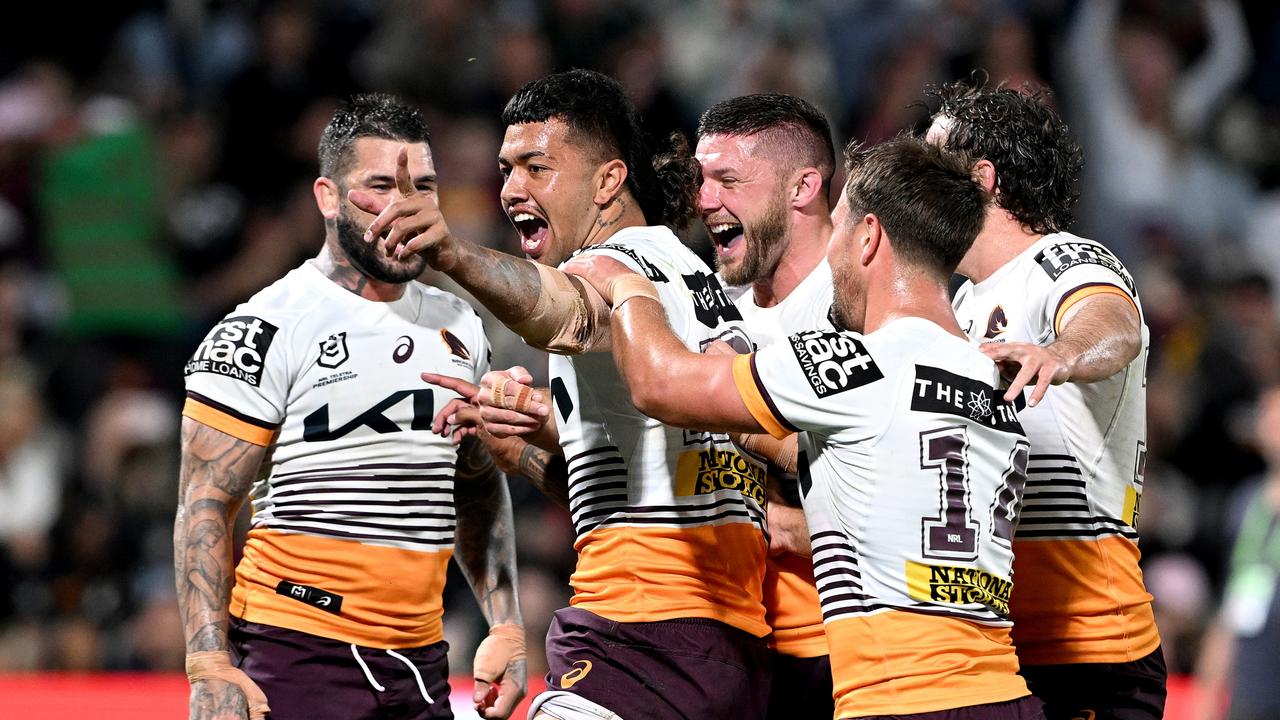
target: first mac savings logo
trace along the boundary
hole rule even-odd
[[[261,381],[265,356],[279,328],[255,316],[227,317],[209,333],[185,366],[185,375],[201,372],[207,372],[240,380],[256,387]]]

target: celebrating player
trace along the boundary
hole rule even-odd
[[[936,91],[942,102],[928,136],[931,141],[977,160],[977,171],[991,196],[983,229],[958,270],[971,280],[955,296],[955,310],[970,337],[984,341],[983,351],[1004,366],[1012,379],[1006,398],[1031,390],[1022,419],[1031,443],[1026,500],[1016,538],[1016,588],[1011,604],[1015,642],[1029,687],[1044,700],[1049,718],[1160,718],[1163,714],[1166,672],[1151,604],[1139,567],[1137,526],[1146,454],[1145,363],[1149,337],[1131,275],[1102,244],[1067,233],[1081,162],[1080,151],[1044,94],[976,88],[959,82]]]
[[[697,165],[687,153],[656,157],[643,141],[634,108],[617,82],[599,73],[577,70],[548,76],[522,87],[504,109],[505,136],[498,160],[504,179],[501,201],[533,263],[467,243],[451,235],[430,193],[391,202],[370,227],[371,242],[398,257],[421,253],[432,266],[446,272],[531,343],[573,356],[550,359],[552,418],[536,435],[553,438],[567,464],[569,507],[577,535],[572,607],[557,612],[547,640],[549,691],[534,701],[534,716],[564,720],[622,717],[759,718],[764,714],[769,678],[761,588],[765,555],[764,464],[737,451],[725,435],[680,430],[648,418],[632,405],[608,351],[608,310],[580,279],[559,271],[592,258],[610,258],[655,295],[681,347],[696,350],[718,338],[747,341],[734,322],[740,317],[714,276],[665,225],[686,223],[693,215]],[[509,381],[487,391],[505,402],[518,400]]]
[[[832,304],[832,281],[826,253],[831,231],[829,193],[835,160],[829,125],[823,114],[806,101],[785,95],[761,94],[728,99],[708,109],[701,118],[696,156],[703,170],[698,208],[715,246],[717,267],[722,279],[741,293],[735,303],[753,340],[759,348],[782,340],[797,329],[832,329],[827,317]],[[772,546],[765,577],[764,597],[774,669],[769,717],[831,717],[834,712],[830,661],[810,556],[784,550],[789,538],[799,538],[794,544],[808,546],[808,533],[803,518],[793,466],[777,494],[771,496],[768,511]],[[794,435],[787,441],[788,457],[794,457]]]
[[[1023,483],[1028,447],[1013,406],[1000,398],[998,368],[968,341],[951,311],[946,283],[981,226],[985,200],[964,162],[918,140],[903,138],[866,151],[847,152],[850,176],[836,213],[828,257],[835,287],[835,318],[844,331],[806,330],[749,355],[711,356],[688,352],[665,327],[661,306],[607,257],[577,266],[612,306],[612,350],[637,406],[651,416],[675,425],[785,435],[800,431],[800,481],[834,674],[837,718],[911,717],[986,720],[1042,718],[1039,704],[1019,675],[1007,618],[1012,558],[1010,542]]]
[[[420,368],[476,380],[488,369],[488,343],[474,310],[453,295],[413,282],[426,265],[420,257],[388,258],[361,239],[370,216],[347,202],[348,191],[360,191],[375,205],[412,193],[436,194],[436,181],[426,124],[416,111],[387,96],[358,96],[336,113],[322,135],[315,196],[327,230],[320,254],[241,305],[210,332],[186,366],[188,396],[183,413],[180,499],[174,531],[177,589],[185,629],[192,718],[262,718],[269,708],[272,719],[450,718],[447,655],[442,630],[442,595],[449,558],[455,554],[491,627],[475,656],[476,708],[487,718],[506,718],[525,692],[524,635],[516,595],[511,510],[506,484],[482,445],[472,440],[456,448],[429,432],[433,414],[454,395],[421,385]],[[243,557],[233,574],[231,533],[238,508],[251,494],[254,513]]]

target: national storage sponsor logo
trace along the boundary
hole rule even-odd
[[[979,604],[986,607],[1003,618],[1008,615],[1008,605],[1013,583],[978,568],[924,564],[908,560],[906,564],[906,571],[909,595],[916,600],[959,606]]]
[[[185,375],[201,372],[217,374],[240,380],[256,387],[260,385],[266,354],[278,330],[277,326],[254,316],[237,316],[227,318],[213,328],[185,366]]]
[[[676,479],[676,495],[685,497],[708,494],[721,490],[735,490],[752,499],[763,508],[765,504],[766,471],[762,465],[746,457],[735,450],[713,447],[684,452],[678,457]]]

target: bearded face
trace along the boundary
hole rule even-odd
[[[775,195],[761,215],[754,219],[744,219],[737,233],[711,233],[716,246],[716,266],[726,283],[733,285],[745,285],[772,275],[786,249],[790,239],[787,221],[787,210],[781,198]],[[740,244],[742,252],[733,252]]]
[[[336,220],[337,236],[339,246],[354,266],[365,275],[377,281],[394,284],[405,283],[420,276],[426,267],[426,259],[416,254],[399,259],[385,255],[376,240],[366,241],[362,238],[368,225],[362,225],[350,215],[350,211],[345,202]]]

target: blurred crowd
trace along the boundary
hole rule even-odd
[[[1280,12],[1275,4],[1212,0],[136,0],[44,11],[78,15],[31,25],[0,47],[0,670],[180,669],[184,647],[174,599],[171,561],[183,361],[216,318],[317,251],[324,233],[312,196],[317,140],[338,99],[357,91],[392,91],[420,104],[430,121],[444,211],[455,234],[515,252],[515,236],[498,206],[498,112],[524,82],[557,69],[588,66],[614,75],[629,89],[653,135],[692,130],[701,111],[722,98],[754,91],[782,91],[806,97],[827,112],[839,137],[874,142],[922,125],[930,112],[922,88],[985,69],[993,82],[1050,86],[1085,148],[1084,194],[1075,231],[1110,244],[1134,272],[1153,339],[1148,364],[1149,440],[1140,528],[1145,569],[1172,671],[1191,672],[1227,579],[1227,558],[1246,503],[1264,471],[1253,420],[1259,391],[1280,380]],[[552,610],[567,602],[573,558],[569,521],[519,478],[511,478],[519,535],[521,597],[535,650],[530,674],[543,672],[537,652]],[[460,575],[446,593],[455,671],[464,671],[484,625]],[[545,373],[545,362],[492,322],[495,367],[520,363]],[[686,241],[706,247],[699,228]]]

